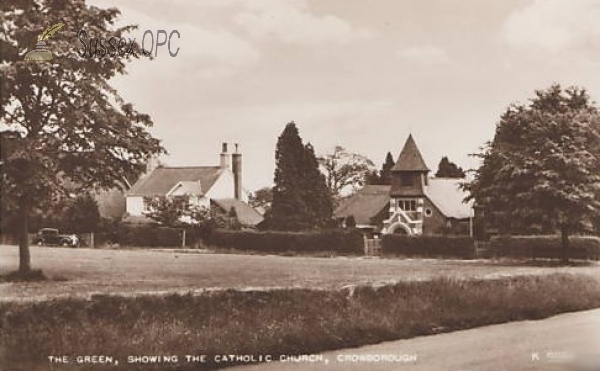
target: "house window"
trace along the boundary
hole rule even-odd
[[[427,217],[431,217],[433,214],[433,212],[431,208],[425,208],[424,213],[425,216]]]
[[[398,208],[404,211],[416,211],[417,209],[417,201],[415,200],[398,200],[397,203]]]
[[[151,211],[152,198],[150,197],[144,197],[143,200],[142,212],[145,213],[147,213]]]
[[[413,185],[413,179],[412,175],[407,174],[403,174],[402,176],[401,174],[400,180],[401,186],[408,187],[414,186]]]

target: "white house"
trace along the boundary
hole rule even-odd
[[[242,188],[242,156],[236,143],[233,152],[229,152],[229,147],[227,143],[223,143],[219,166],[200,166],[178,167],[159,166],[135,183],[126,194],[126,220],[144,219],[144,215],[149,211],[149,201],[156,197],[164,197],[187,196],[191,204],[209,208],[214,207],[221,208],[225,205],[235,209],[239,220],[243,225],[254,226],[262,221],[262,216],[247,204],[247,196]],[[231,210],[222,210],[226,213]]]

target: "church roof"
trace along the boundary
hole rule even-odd
[[[345,218],[352,215],[358,224],[371,224],[372,219],[378,215],[383,209],[389,207],[390,195],[390,186],[384,185],[367,185],[355,194],[342,201],[339,207],[334,211],[334,217],[339,218]],[[460,186],[464,179],[450,178],[430,178],[427,185],[424,189],[425,196],[434,204],[445,217],[462,220],[473,216],[472,202],[463,203],[463,199],[468,195]]]
[[[469,194],[460,188],[460,184],[465,181],[464,179],[450,178],[431,178],[424,190],[425,194],[429,199],[440,211],[444,216],[457,219],[466,219],[473,216],[472,202],[467,203],[463,202],[464,198]]]
[[[400,154],[392,171],[428,171],[430,170],[427,166],[411,134],[406,141],[402,150]]]
[[[371,219],[375,217],[385,208],[389,208],[390,192],[390,186],[386,185],[367,185],[360,190],[355,194],[343,200],[339,206],[334,212],[334,218],[345,218],[353,215],[356,222],[363,225],[371,224]]]
[[[219,166],[194,166],[192,167],[159,167],[155,169],[147,176],[139,180],[127,193],[128,196],[165,196],[176,185],[181,182],[195,182],[199,183],[199,187],[204,194],[210,190],[222,172]]]

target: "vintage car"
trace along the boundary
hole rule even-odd
[[[41,228],[38,232],[34,242],[38,245],[56,245],[74,247],[79,247],[80,242],[77,236],[73,234],[69,235],[61,234],[59,233],[58,229],[50,228]]]

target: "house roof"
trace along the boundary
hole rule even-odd
[[[370,224],[372,218],[376,216],[386,207],[388,207],[390,198],[390,186],[384,185],[367,185],[360,190],[355,194],[344,200],[342,202],[334,212],[334,217],[339,218],[345,218],[351,216],[353,216],[357,224]]]
[[[430,171],[426,164],[420,152],[414,139],[411,134],[407,139],[394,167],[393,166],[392,171]]]
[[[230,198],[226,199],[217,199],[211,200],[225,212],[229,212],[233,208],[235,209],[237,216],[238,221],[243,225],[248,226],[255,226],[264,220],[263,216],[248,204],[240,200]]]
[[[462,202],[467,195],[466,192],[461,189],[460,185],[465,179],[447,178],[431,178],[424,190],[425,194],[444,216],[459,219],[465,219],[473,216],[472,202],[466,203]]]
[[[203,195],[201,184],[201,182],[197,180],[193,181],[181,181],[176,184],[168,193],[168,195],[173,196],[196,195]]]
[[[195,166],[193,167],[159,167],[153,170],[150,174],[136,182],[133,186],[127,193],[128,196],[165,196],[177,183],[182,182],[199,181],[201,190],[204,194],[210,190],[218,178],[221,173],[221,168],[218,166]]]
[[[473,216],[472,202],[466,203],[462,203],[467,194],[460,187],[460,183],[464,181],[463,179],[449,178],[429,178],[428,185],[424,187],[425,195],[439,210],[446,217],[460,219],[466,219]],[[390,186],[368,185],[350,197],[344,200],[334,212],[334,217],[339,218],[345,218],[352,215],[358,224],[371,224],[371,219],[376,216],[385,208],[389,205],[390,195]]]

